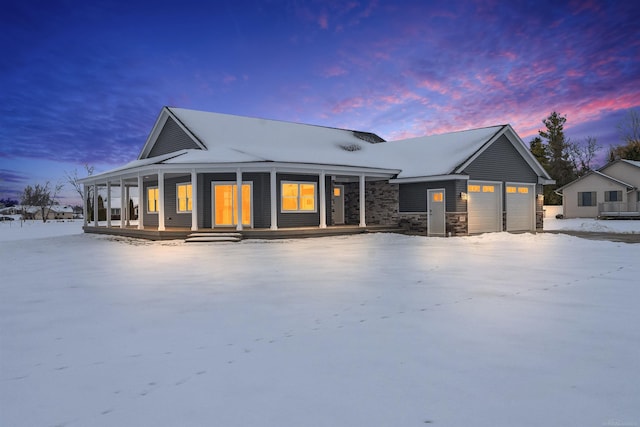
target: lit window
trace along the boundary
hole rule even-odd
[[[509,193],[516,193],[516,187],[511,186],[507,186],[506,188],[506,192]]]
[[[436,202],[442,202],[443,200],[443,193],[441,192],[437,192],[433,193],[433,201]]]
[[[492,185],[483,185],[482,188],[482,192],[485,193],[493,193],[495,189],[496,188]]]
[[[282,212],[315,212],[316,208],[316,183],[290,182],[282,182]]]
[[[340,197],[341,193],[341,189],[338,187],[334,187],[334,191],[333,189],[334,195],[336,197]]]
[[[596,192],[579,192],[577,193],[578,197],[578,206],[596,206],[597,204],[597,199]]]
[[[192,208],[192,184],[181,183],[183,184],[177,184],[177,192],[176,190],[177,198],[177,212],[182,213],[191,212]]]
[[[518,193],[523,194],[528,194],[529,192],[529,188],[527,187],[518,187]]]
[[[468,192],[480,192],[481,187],[479,186],[481,185],[468,185]]]
[[[147,191],[147,212],[150,213],[157,213],[158,211],[158,199],[159,195],[158,191],[158,187],[149,187]]]

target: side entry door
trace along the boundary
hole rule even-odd
[[[429,189],[427,192],[427,211],[428,215],[427,222],[427,236],[446,236],[445,217],[445,193],[444,189]]]

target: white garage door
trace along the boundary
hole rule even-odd
[[[470,234],[488,232],[502,231],[502,187],[501,183],[491,182],[469,181],[468,186],[468,231]]]
[[[535,231],[535,185],[529,184],[507,183],[505,188],[506,198],[506,215],[507,231]]]

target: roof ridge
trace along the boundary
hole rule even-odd
[[[238,118],[242,118],[254,120],[262,120],[277,123],[291,124],[295,125],[328,129],[350,132],[357,132],[367,134],[371,134],[376,136],[384,141],[380,136],[373,132],[354,129],[342,128],[329,126],[298,122],[291,121],[287,120],[273,119],[268,118],[234,114],[215,112],[178,107],[164,106],[168,109],[173,112],[176,110],[182,110],[195,112],[199,113],[217,115]]]

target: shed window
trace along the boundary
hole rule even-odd
[[[149,187],[147,190],[147,212],[150,213],[157,213],[158,211],[158,187]]]
[[[605,191],[605,202],[618,202],[622,201],[622,191]]]
[[[578,206],[596,206],[597,200],[596,192],[578,192]]]
[[[182,183],[176,185],[177,205],[176,203],[178,213],[186,213],[192,211],[192,183]]]
[[[282,182],[282,212],[316,212],[316,183],[310,182]]]

